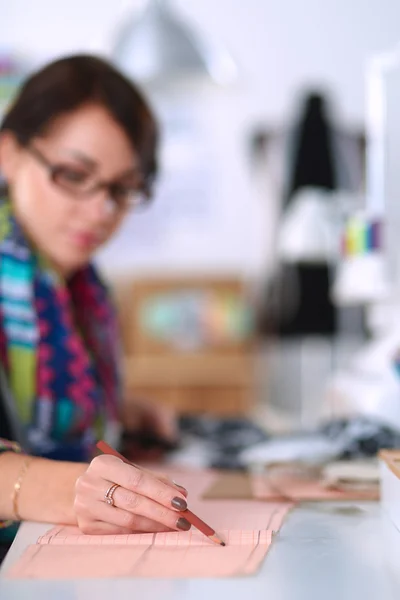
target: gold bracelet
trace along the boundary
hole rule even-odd
[[[19,473],[18,478],[15,483],[12,495],[12,505],[13,509],[14,517],[16,521],[23,521],[19,513],[18,504],[19,495],[23,479],[30,465],[32,459],[29,456],[24,462]]]

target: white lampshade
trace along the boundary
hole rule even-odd
[[[333,262],[337,254],[339,230],[337,219],[335,215],[335,207],[333,199],[333,194],[316,188],[305,188],[296,195],[283,217],[278,236],[278,253],[280,258],[286,262],[293,262],[322,263]]]
[[[138,81],[152,83],[168,82],[173,79],[204,78],[223,84],[231,82],[236,76],[236,67],[231,57],[220,45],[196,31],[175,13],[167,0],[149,0],[148,6],[139,20],[135,15],[128,21],[118,36],[115,46],[112,52],[115,62],[126,74]]]

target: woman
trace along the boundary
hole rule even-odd
[[[26,499],[21,486],[21,517],[72,522],[76,520],[72,507],[74,482],[79,477],[75,506],[86,514],[95,515],[91,502],[95,496],[100,503],[111,480],[120,485],[115,494],[116,504],[137,505],[130,494],[139,485],[141,497],[164,499],[157,506],[168,504],[171,484],[162,483],[151,475],[139,476],[137,471],[110,457],[96,458],[88,469],[86,463],[92,458],[95,440],[102,435],[106,424],[119,421],[121,389],[118,367],[118,340],[114,313],[105,288],[90,262],[95,251],[115,234],[128,212],[146,204],[150,199],[156,171],[157,126],[149,108],[137,89],[117,71],[103,60],[88,56],[73,56],[52,63],[32,76],[25,84],[5,117],[0,129],[0,168],[6,184],[0,207],[0,358],[6,373],[18,418],[24,424],[30,455],[70,461],[64,465],[34,458],[26,475]],[[6,451],[0,458],[2,477],[0,518],[12,516],[7,485],[12,488],[25,459]],[[174,435],[173,422],[143,404],[137,411],[138,426],[145,421],[163,436]],[[125,514],[118,522],[117,513],[103,502],[95,522],[112,523],[111,529],[134,526]],[[162,508],[155,521],[171,526],[171,512]],[[144,510],[143,518],[151,519],[152,515]],[[86,529],[85,520],[77,522]]]
[[[0,127],[0,167],[8,188],[0,206],[0,358],[5,367],[19,417],[26,427],[31,451],[38,455],[67,460],[88,460],[92,455],[93,442],[107,424],[118,421],[121,390],[118,369],[118,339],[113,310],[106,290],[90,262],[95,251],[113,236],[128,213],[149,201],[156,172],[157,126],[147,104],[133,85],[107,63],[90,56],[74,56],[50,64],[27,81]],[[173,425],[147,406],[140,406],[138,416],[139,425],[142,417],[163,435],[173,435]]]

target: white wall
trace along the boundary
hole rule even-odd
[[[364,68],[366,59],[372,54],[392,47],[400,38],[400,2],[396,0],[267,0],[174,0],[175,6],[202,28],[223,41],[238,63],[241,76],[240,84],[215,105],[208,103],[205,113],[215,125],[219,147],[221,181],[215,201],[219,206],[219,235],[201,240],[189,235],[188,247],[175,248],[183,267],[204,267],[254,270],[263,264],[266,230],[263,224],[269,215],[265,210],[270,199],[262,207],[252,192],[244,160],[247,127],[260,120],[272,124],[283,122],[292,109],[296,91],[305,84],[324,81],[337,96],[341,114],[346,121],[359,124],[364,114]],[[129,7],[141,8],[145,0],[70,0],[63,2],[52,0],[12,0],[2,12],[0,23],[0,40],[3,47],[14,48],[28,55],[31,60],[40,61],[49,57],[71,51],[107,49],[118,25]],[[150,255],[144,265],[156,267],[158,258]]]
[[[280,118],[291,105],[293,92],[306,81],[324,80],[339,92],[341,105],[348,119],[360,119],[363,115],[363,69],[366,58],[373,53],[384,50],[400,41],[400,3],[395,0],[219,0],[179,0],[177,4],[210,31],[221,36],[240,63],[254,96],[252,107],[253,112]]]
[[[350,119],[360,119],[363,114],[363,65],[369,54],[389,48],[400,39],[400,2],[395,0],[245,0],[174,0],[174,5],[199,25],[224,41],[240,65],[244,80],[252,97],[249,107],[249,115],[283,116],[290,103],[291,95],[304,81],[324,79],[340,93],[340,101],[344,112]],[[0,44],[15,46],[34,55],[56,51],[63,52],[97,46],[107,41],[120,17],[126,13],[126,6],[141,7],[145,0],[69,0],[65,2],[50,0],[12,0],[2,11],[0,22]]]

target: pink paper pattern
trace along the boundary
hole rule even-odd
[[[110,578],[131,577],[184,578],[242,576],[252,574],[258,569],[270,546],[274,535],[279,529],[292,504],[287,502],[201,500],[200,496],[216,475],[209,472],[182,473],[179,482],[190,490],[190,508],[214,528],[226,543],[225,547],[216,545],[194,528],[188,532],[174,532],[151,534],[109,535],[83,535],[77,527],[58,526],[53,528],[26,550],[21,558],[7,573],[8,578],[49,579]]]

